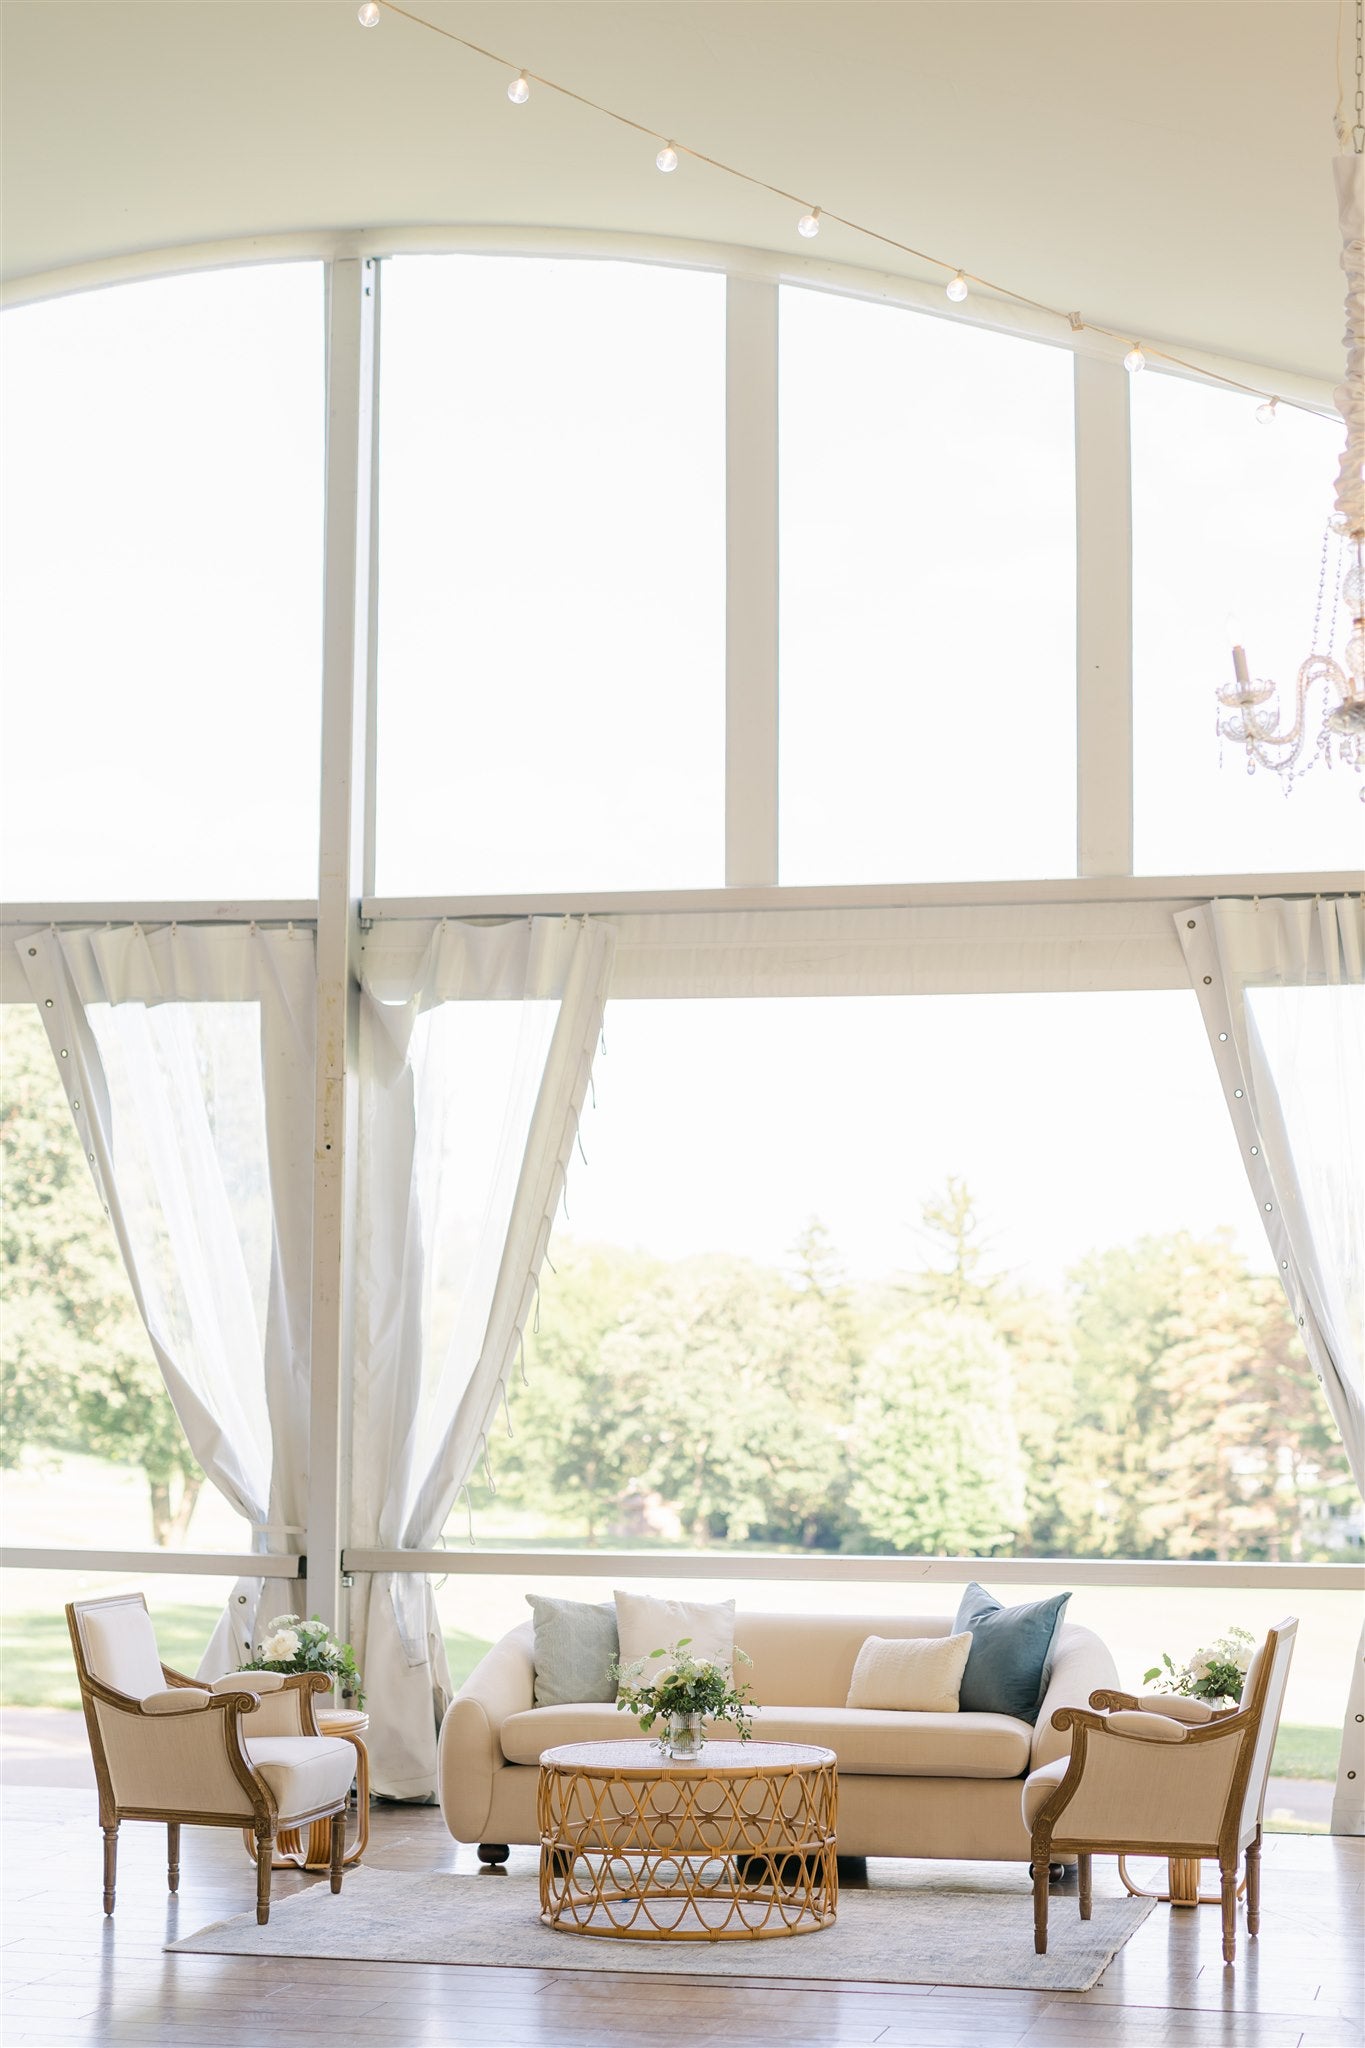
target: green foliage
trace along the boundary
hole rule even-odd
[[[613,1671],[619,1682],[617,1709],[635,1714],[643,1730],[648,1733],[660,1717],[701,1715],[704,1719],[730,1722],[743,1742],[751,1739],[750,1708],[752,1696],[748,1684],[735,1685],[730,1668],[716,1661],[694,1658],[688,1648],[692,1637],[682,1637],[670,1649],[660,1648],[624,1667],[614,1662]],[[671,1660],[661,1676],[650,1676],[655,1660]],[[744,1652],[736,1650],[737,1657],[748,1663]]]
[[[0,1334],[0,1464],[14,1465],[26,1447],[87,1453],[114,1463],[141,1468],[147,1479],[154,1540],[161,1545],[183,1536],[204,1479],[183,1436],[134,1305],[113,1237],[64,1105],[46,1037],[35,1013],[11,1004],[3,1009],[4,1090],[0,1106],[0,1158],[3,1162],[4,1199],[0,1217],[0,1263],[6,1307]]]
[[[1233,1627],[1208,1646],[1195,1651],[1184,1666],[1176,1666],[1168,1653],[1162,1652],[1161,1663],[1144,1673],[1144,1683],[1155,1682],[1158,1692],[1201,1699],[1211,1702],[1230,1700],[1240,1703],[1247,1671],[1257,1643],[1250,1632],[1240,1627]]]
[[[277,1616],[265,1626],[261,1641],[251,1658],[238,1667],[242,1671],[256,1670],[286,1673],[320,1672],[339,1685],[343,1698],[363,1709],[365,1697],[351,1645],[339,1641],[316,1614],[308,1622],[293,1613]]]
[[[862,1374],[855,1423],[855,1477],[849,1505],[875,1546],[918,1553],[984,1554],[1012,1546],[1024,1511],[1024,1473],[1013,1409],[1013,1367],[1008,1349],[981,1313],[931,1310],[883,1340]]]

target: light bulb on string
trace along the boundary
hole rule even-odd
[[[381,9],[376,0],[364,0],[358,10],[358,20],[361,26],[367,28],[373,28],[379,24],[381,17]]]
[[[1145,368],[1147,359],[1140,343],[1134,343],[1123,359],[1123,367],[1131,374],[1137,374]]]
[[[657,169],[662,173],[668,174],[677,169],[679,162],[679,157],[677,149],[671,142],[667,142],[659,151],[655,159]]]
[[[798,220],[798,231],[801,236],[808,239],[816,237],[820,231],[821,211],[820,207],[814,207]]]
[[[1263,426],[1270,426],[1275,424],[1277,417],[1278,397],[1273,397],[1256,408],[1255,417],[1258,423]]]
[[[516,105],[525,104],[530,97],[530,87],[526,71],[522,70],[514,80],[507,86],[507,96],[510,102]]]
[[[968,295],[968,286],[964,275],[960,269],[945,287],[946,296],[955,303],[960,303],[965,300]]]

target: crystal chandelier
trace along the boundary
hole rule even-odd
[[[1267,767],[1284,776],[1286,787],[1319,761],[1365,769],[1365,31],[1363,0],[1356,0],[1354,125],[1348,129],[1339,110],[1337,128],[1341,151],[1334,164],[1346,289],[1346,377],[1333,394],[1348,434],[1337,478],[1335,508],[1325,536],[1310,652],[1298,668],[1290,723],[1276,683],[1253,677],[1242,645],[1232,647],[1234,682],[1217,690],[1219,736],[1244,747],[1248,774]],[[1333,656],[1339,614],[1343,608],[1350,627],[1340,660]],[[1333,601],[1324,608],[1330,557],[1335,553]],[[1315,736],[1310,708],[1320,698],[1322,709]]]

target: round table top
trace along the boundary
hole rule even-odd
[[[317,1726],[323,1734],[338,1736],[364,1733],[369,1727],[369,1714],[362,1710],[324,1708],[316,1711]]]
[[[776,1772],[807,1770],[836,1765],[836,1752],[824,1747],[782,1743],[707,1740],[699,1757],[679,1758],[664,1755],[654,1740],[601,1740],[561,1745],[542,1752],[541,1768],[580,1773],[647,1777],[757,1775]]]

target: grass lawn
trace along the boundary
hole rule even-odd
[[[0,1622],[0,1705],[51,1708],[77,1708],[79,1698],[64,1615],[59,1611],[9,1611]],[[1331,1782],[1335,1779],[1340,1739],[1338,1728],[1286,1723],[1280,1729],[1271,1773],[1277,1777]],[[216,1623],[219,1609],[199,1604],[158,1604],[155,1618],[162,1659],[179,1669],[193,1673]],[[462,1684],[491,1645],[489,1640],[446,1623],[444,1631],[448,1662],[455,1688]]]
[[[0,1619],[0,1706],[78,1708],[80,1703],[65,1616],[59,1611],[9,1611]],[[201,1604],[170,1604],[157,1601],[155,1612],[158,1645],[164,1662],[193,1675],[221,1611]],[[479,1637],[448,1627],[444,1633],[453,1682],[458,1688],[491,1645]]]

